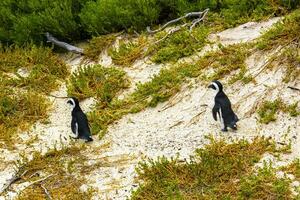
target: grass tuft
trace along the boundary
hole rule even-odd
[[[299,111],[297,109],[298,102],[290,105],[286,105],[280,98],[277,99],[273,101],[264,101],[261,105],[258,110],[259,120],[259,122],[266,124],[270,123],[268,122],[276,121],[276,114],[280,111],[289,113],[291,117],[295,117],[299,115]]]

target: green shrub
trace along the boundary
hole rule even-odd
[[[0,140],[5,142],[8,147],[17,139],[14,138],[15,134],[18,130],[26,130],[33,124],[39,120],[43,120],[46,119],[50,104],[46,98],[38,94],[33,92],[29,92],[17,93],[10,89],[0,86],[1,91],[0,96]]]
[[[156,63],[175,62],[179,59],[193,54],[193,53],[202,49],[207,42],[207,36],[209,33],[209,29],[204,26],[200,26],[195,28],[193,32],[191,33],[186,29],[180,31],[171,35],[157,44],[155,44],[149,48],[147,54],[153,54],[152,61]],[[160,34],[159,34],[157,40],[165,36]]]
[[[116,95],[119,91],[127,87],[128,87],[129,83],[126,77],[126,73],[125,72],[113,67],[107,68],[103,67],[100,65],[90,65],[85,67],[81,67],[75,72],[71,75],[68,85],[68,94],[71,96],[75,96],[80,99],[91,97],[95,97],[101,102],[106,104],[110,102]]]
[[[299,43],[299,39],[297,41],[297,38],[299,38],[300,25],[300,10],[298,9],[283,19],[283,21],[278,22],[278,23],[264,34],[258,42],[257,47],[260,49],[265,50],[269,50],[275,47],[282,46],[284,46],[291,43],[292,41],[297,42]]]
[[[146,1],[140,0],[98,0],[95,2],[91,1],[87,3],[80,14],[81,21],[85,28],[88,32],[94,35],[101,34],[106,34],[112,32],[116,32],[122,30],[127,30],[133,27],[140,30],[148,25],[150,25],[156,21],[158,17],[158,7],[155,3],[155,0]]]
[[[128,67],[132,65],[137,59],[142,57],[143,55],[143,51],[147,43],[145,38],[144,37],[140,37],[136,43],[132,42],[121,41],[119,46],[118,49],[113,48],[109,49],[109,54],[111,57],[114,64]]]
[[[94,37],[89,41],[88,46],[84,48],[84,52],[85,60],[89,59],[95,62],[97,62],[102,51],[106,49],[110,46],[112,45],[116,38],[116,36],[112,34],[110,35],[106,35],[102,36]]]
[[[297,102],[290,105],[285,104],[282,100],[282,99],[279,98],[273,101],[264,101],[260,106],[258,110],[259,120],[262,124],[263,123],[267,124],[272,121],[276,121],[276,114],[280,111],[287,113],[289,113],[291,117],[297,117],[300,113],[298,110],[298,104]]]
[[[49,93],[54,90],[58,88],[59,82],[65,79],[69,74],[67,66],[58,56],[54,54],[50,48],[39,47],[34,45],[29,45],[22,47],[14,46],[0,49],[0,72],[11,73],[15,74],[18,77],[14,78],[6,79],[10,86],[25,88],[33,90],[37,92]],[[21,76],[18,72],[20,69],[28,72],[28,76]]]
[[[0,2],[0,21],[3,25],[0,30],[0,41],[11,42],[21,44],[33,41],[37,43],[40,43],[45,40],[45,33],[49,32],[61,39],[68,41],[75,39],[84,38],[86,33],[83,32],[81,28],[78,15],[82,6],[88,0],[68,0],[64,1],[56,0],[51,1],[41,0],[33,0],[27,1],[23,0],[19,1],[15,0],[4,0]]]
[[[43,0],[2,0],[0,3],[0,41],[3,42],[23,44],[32,41],[39,43],[45,40],[44,32],[50,32],[59,39],[66,41],[72,41],[86,38],[93,35],[105,34],[122,30],[126,30],[130,32],[134,29],[139,31],[156,24],[162,24],[170,20],[181,16],[185,13],[193,11],[200,11],[210,7],[209,17],[206,19],[212,27],[221,26],[222,28],[231,27],[245,22],[251,20],[258,20],[273,16],[277,16],[285,14],[289,11],[298,7],[300,3],[299,0],[227,0],[225,1],[215,0],[150,0],[146,1],[142,0],[69,0],[64,1],[56,0],[51,1]]]
[[[139,188],[132,193],[132,200],[143,199],[149,200],[160,199],[217,199],[249,199],[248,197],[257,197],[252,199],[268,199],[268,197],[275,197],[271,199],[276,199],[282,197],[286,199],[292,199],[289,187],[290,180],[285,179],[280,179],[275,176],[275,171],[271,168],[266,167],[259,169],[257,175],[253,169],[254,165],[259,162],[265,152],[275,153],[276,149],[273,142],[267,140],[262,138],[255,138],[251,143],[244,140],[239,141],[229,144],[221,140],[218,141],[211,139],[211,143],[200,149],[196,149],[196,155],[188,162],[180,162],[176,159],[172,159],[160,158],[156,161],[152,160],[140,163],[137,169],[138,177],[141,181]]]

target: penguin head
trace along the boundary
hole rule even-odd
[[[78,106],[79,106],[79,100],[78,99],[74,97],[70,97],[68,101],[66,102],[71,105],[73,109]]]
[[[207,87],[210,88],[211,88],[217,91],[218,92],[222,91],[223,90],[223,86],[222,85],[219,81],[216,80],[212,81],[212,83]]]

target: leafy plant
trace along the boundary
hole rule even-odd
[[[163,157],[156,160],[150,160],[147,162],[141,162],[137,169],[138,177],[141,181],[138,189],[132,193],[132,199],[227,199],[244,199],[254,197],[253,199],[258,199],[271,196],[291,199],[291,193],[289,189],[289,181],[286,179],[277,179],[272,168],[266,167],[259,169],[257,175],[253,170],[254,165],[261,159],[264,153],[269,152],[271,153],[276,151],[274,143],[263,138],[255,138],[251,143],[244,140],[234,142],[229,144],[220,139],[219,141],[212,139],[210,143],[204,147],[196,150],[195,156],[188,162],[180,162],[176,159],[167,159]]]
[[[130,66],[139,58],[143,56],[143,50],[146,44],[146,39],[143,37],[139,37],[137,42],[138,43],[121,41],[119,46],[117,49],[113,48],[109,49],[109,54],[111,57],[114,64],[124,66]]]
[[[68,93],[70,96],[74,96],[80,99],[91,97],[95,97],[101,102],[105,104],[110,102],[116,95],[120,91],[128,87],[129,83],[127,78],[125,72],[113,67],[107,68],[103,67],[100,65],[90,65],[85,67],[80,67],[77,71],[73,73],[69,80],[68,87]]]

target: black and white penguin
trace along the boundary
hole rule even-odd
[[[214,106],[212,110],[214,120],[218,121],[217,120],[217,113],[218,115],[221,123],[222,131],[226,132],[228,127],[232,128],[233,130],[237,130],[237,127],[236,122],[239,120],[237,116],[233,111],[231,107],[231,103],[229,99],[225,93],[223,91],[223,87],[221,83],[219,81],[215,80],[207,87],[213,89],[217,91],[217,93],[215,97],[215,102]]]
[[[72,106],[72,113],[71,129],[72,131],[75,135],[74,139],[84,139],[86,142],[93,141],[92,137],[91,136],[91,132],[89,127],[88,120],[86,116],[83,112],[79,105],[79,102],[77,98],[73,97],[72,97],[66,102]]]

